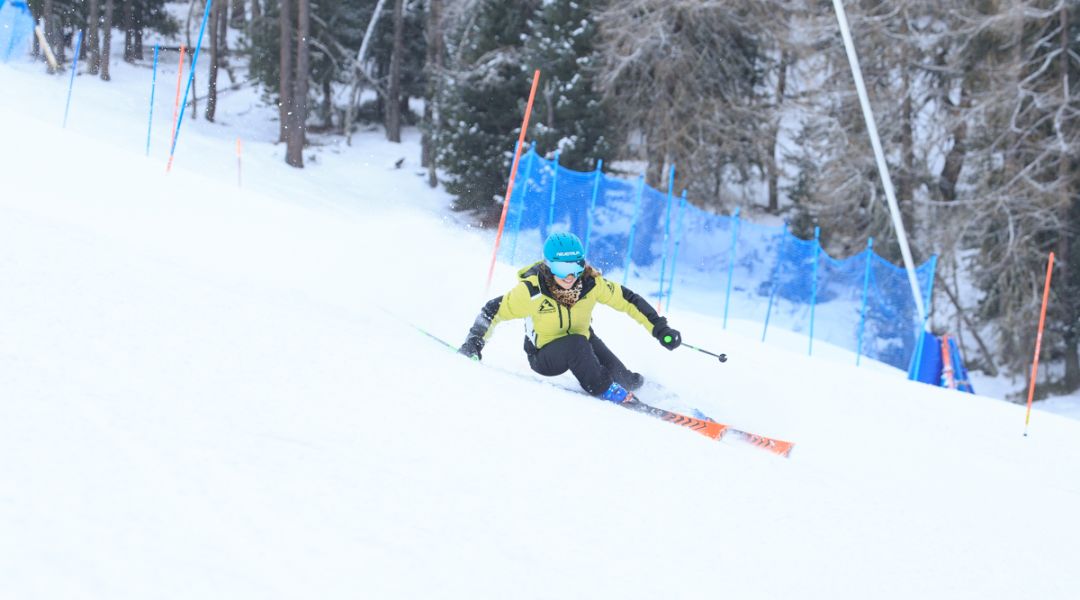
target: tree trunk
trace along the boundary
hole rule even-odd
[[[424,118],[426,125],[422,139],[422,164],[428,168],[428,185],[433,188],[438,185],[436,152],[436,147],[440,129],[439,92],[445,53],[443,44],[442,17],[443,0],[429,0],[427,25],[426,29],[427,41],[426,71],[427,79],[427,89]]]
[[[308,37],[310,33],[310,0],[297,0],[296,70],[293,79],[294,90],[293,97],[292,125],[290,129],[286,152],[286,163],[297,168],[303,168],[303,149],[305,141],[307,109],[308,83],[310,72],[310,58],[308,42]]]
[[[776,90],[776,114],[768,145],[768,155],[765,161],[768,179],[768,212],[775,214],[779,212],[779,195],[778,190],[779,168],[776,153],[780,128],[781,110],[786,92],[787,67],[791,59],[788,51],[782,51]]]
[[[58,26],[59,20],[53,11],[55,9],[53,0],[44,0],[42,12],[43,25],[45,38],[47,43],[53,52],[58,62],[58,66],[64,63],[63,49],[59,43]],[[50,73],[53,72],[50,65]]]
[[[400,143],[401,139],[401,122],[402,118],[401,103],[401,72],[404,50],[404,21],[403,17],[404,7],[404,0],[395,0],[393,20],[393,48],[390,67],[390,76],[386,106],[386,134],[388,141]]]
[[[100,70],[100,76],[103,81],[110,81],[111,78],[109,72],[111,49],[111,37],[114,13],[114,0],[105,0],[105,15],[102,27],[104,32],[102,38],[102,52]]]
[[[1063,260],[1063,273],[1067,287],[1070,282],[1080,279],[1074,274],[1076,269],[1080,269],[1080,264],[1075,264],[1070,254],[1073,232],[1067,229],[1080,225],[1070,218],[1080,213],[1080,211],[1070,209],[1077,200],[1074,196],[1074,174],[1072,166],[1074,148],[1071,152],[1062,152],[1059,158],[1059,185],[1060,205],[1063,212],[1066,231],[1061,232],[1058,253]],[[1063,392],[1070,393],[1080,388],[1080,356],[1078,352],[1080,339],[1080,315],[1077,309],[1080,304],[1080,299],[1070,298],[1065,301],[1065,347]],[[1066,3],[1061,5],[1060,12],[1061,28],[1060,39],[1061,51],[1060,61],[1063,102],[1068,104],[1070,100],[1069,79],[1070,22]],[[1067,141],[1061,139],[1061,145],[1068,147]]]
[[[251,17],[252,21],[262,18],[262,11],[260,5],[260,0],[251,0]]]
[[[333,114],[332,91],[332,85],[330,79],[324,79],[322,84],[323,100],[322,112],[323,118],[323,127],[328,131],[332,131],[333,127]]]
[[[288,134],[292,110],[293,84],[292,80],[293,66],[293,52],[292,41],[293,37],[292,8],[292,0],[280,0],[280,21],[279,88],[280,101],[279,107],[280,142],[287,142],[289,138]]]
[[[244,0],[232,0],[232,6],[230,24],[233,29],[244,29],[246,24],[245,4]]]
[[[219,17],[224,0],[220,0],[212,5],[211,12],[209,16],[210,40],[210,60],[206,116],[207,122],[214,122],[217,102],[217,81],[220,55],[219,34],[220,21]]]
[[[135,59],[134,12],[134,0],[124,0],[123,9],[123,26],[125,34],[125,39],[123,60],[129,63],[133,63]]]
[[[88,38],[87,43],[89,52],[88,69],[89,74],[94,75],[98,75],[100,71],[100,62],[101,58],[99,33],[100,19],[100,5],[99,0],[89,0],[89,9]]]

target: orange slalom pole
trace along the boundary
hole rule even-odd
[[[490,289],[492,279],[498,251],[505,224],[521,153],[523,146],[540,75],[540,69],[535,71],[518,141],[506,192],[493,252],[490,264],[485,291],[485,296]]]
[[[172,134],[170,141],[170,145],[175,141],[177,122],[179,114],[179,107],[181,91],[182,74],[184,67],[185,46],[181,43],[179,55],[176,98],[174,108],[174,112]]]
[[[1030,380],[1024,431],[1023,435],[1026,437],[1029,423],[1037,373],[1046,313],[1054,259],[1054,254],[1052,251],[1049,256],[1040,317],[1037,334],[1034,358],[1032,367]]]

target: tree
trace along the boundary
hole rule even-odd
[[[102,26],[104,33],[102,37],[102,55],[100,76],[103,81],[110,81],[111,78],[109,72],[111,49],[111,34],[113,26],[114,8],[114,0],[105,0],[105,14],[104,21]]]
[[[280,0],[279,5],[280,12],[279,17],[280,35],[279,54],[280,59],[278,72],[280,89],[279,114],[280,141],[288,143],[290,139],[289,128],[292,124],[293,104],[293,56],[292,43],[295,36],[295,29],[292,18],[293,7],[292,6],[293,0]]]
[[[283,90],[285,101],[289,109],[286,115],[286,163],[297,168],[303,168],[303,150],[305,142],[307,111],[308,82],[310,74],[310,56],[308,48],[308,38],[310,34],[310,0],[296,0],[296,27],[292,29],[292,20],[286,17],[291,11],[291,7],[286,7],[286,2],[282,1],[282,75],[283,87],[288,82],[289,88]],[[286,42],[291,39],[295,39],[295,51],[292,45]],[[284,56],[296,52],[293,56]]]
[[[593,16],[597,8],[607,4],[606,0],[554,0],[545,3],[530,21],[524,54],[524,63],[542,71],[542,81],[534,114],[537,147],[549,155],[558,150],[560,154],[560,164],[571,169],[586,171],[594,168],[597,159],[609,160],[613,155],[617,133],[612,123],[610,103],[596,88],[600,57],[596,48],[598,28]]]
[[[440,96],[440,83],[443,79],[443,71],[446,60],[446,53],[444,39],[443,0],[429,0],[427,11],[427,20],[425,24],[426,52],[424,70],[426,85],[424,94],[425,106],[423,117],[421,148],[421,164],[428,169],[428,185],[433,188],[438,184],[435,155],[435,143],[442,123],[438,100]]]
[[[88,34],[89,57],[88,72],[92,75],[96,75],[100,73],[101,55],[101,51],[99,34],[100,20],[100,5],[99,0],[89,0],[89,11]]]
[[[214,122],[216,110],[218,89],[217,84],[218,73],[221,62],[223,51],[222,39],[226,34],[226,0],[219,0],[213,3],[209,17],[210,50],[211,52],[209,74],[206,116],[207,121]]]
[[[523,60],[523,40],[528,32],[528,20],[539,5],[533,0],[480,0],[462,7],[462,12],[452,15],[453,50],[449,52],[450,63],[443,74],[442,91],[438,103],[446,124],[438,130],[436,162],[447,172],[446,189],[456,196],[453,209],[479,211],[485,218],[495,216],[510,166],[533,71]]]
[[[389,141],[401,143],[401,122],[402,118],[401,109],[401,75],[404,50],[404,0],[395,0],[393,18],[393,46],[387,95],[385,120],[386,136]]]

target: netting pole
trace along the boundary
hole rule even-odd
[[[860,322],[858,332],[856,366],[860,365],[864,337],[867,307],[868,305],[868,294],[872,260],[873,256],[873,237],[868,238],[866,253],[866,263],[864,277],[864,282],[860,315]]]
[[[782,230],[780,247],[778,253],[777,261],[774,267],[772,278],[772,287],[770,294],[763,330],[762,338],[762,342],[765,341],[772,308],[778,284],[777,280],[779,276],[780,267],[783,261],[784,249],[788,235],[787,227],[787,223],[785,223]]]
[[[635,206],[630,229],[627,251],[624,263],[624,274],[622,283],[623,287],[627,284],[636,229],[638,219],[642,200],[644,184],[644,174],[639,177],[638,191],[636,195]]]
[[[73,59],[72,67],[69,84],[69,89],[66,104],[62,128],[66,128],[68,117],[74,80],[76,73],[78,61],[78,57],[81,50],[82,36],[82,32],[81,30],[77,32],[75,53]]]
[[[489,292],[501,239],[505,225],[507,213],[512,195],[513,187],[530,116],[541,71],[535,70],[528,100],[515,152],[515,156],[512,165],[507,190],[505,194],[503,207],[490,264],[485,290],[485,296]]]
[[[554,222],[555,207],[557,192],[557,182],[559,167],[559,159],[560,153],[557,149],[554,154],[552,184],[550,197],[549,212],[549,219],[548,226],[549,232]]]
[[[527,197],[529,181],[531,179],[535,155],[535,140],[530,145],[528,159],[526,165],[525,181],[524,181],[519,194],[519,204],[517,208],[514,224],[513,235],[511,246],[510,263],[513,264],[515,259],[519,233],[523,214],[526,208],[525,203]]]
[[[685,211],[687,200],[686,201],[687,190],[684,189],[681,194],[677,224],[677,235],[674,247],[668,291],[666,298],[665,311],[670,311],[670,303],[675,277],[675,270],[681,242],[684,235],[683,218]]]
[[[173,136],[172,144],[166,170],[167,173],[171,171],[171,166],[173,162],[176,147],[186,108],[188,94],[193,84],[196,65],[201,48],[203,37],[213,1],[214,0],[207,0],[203,18],[195,49],[192,55],[192,63],[189,72],[189,77],[185,88],[175,132]]]
[[[594,183],[589,211],[587,217],[587,224],[584,245],[584,252],[587,257],[588,252],[596,204],[601,183],[603,176],[602,171],[603,159],[598,159],[596,165]]]
[[[1042,337],[1047,309],[1048,297],[1051,281],[1054,258],[1054,254],[1052,251],[1049,256],[1045,281],[1039,324],[1037,332],[1035,351],[1032,365],[1027,402],[1027,407],[1025,420],[1024,435],[1026,437],[1029,424],[1035,386],[1037,376]]]
[[[816,303],[819,281],[818,283],[820,255],[821,248],[820,241],[820,227],[815,227],[814,238],[815,245],[814,252],[814,262],[812,274],[812,291],[810,312],[809,339],[808,355],[812,356],[816,307]]]
[[[658,312],[660,310],[663,299],[664,285],[666,266],[667,250],[669,243],[671,219],[671,208],[673,197],[673,187],[675,172],[675,165],[672,164],[669,171],[669,175],[666,212],[665,217],[665,225],[662,249],[662,257],[660,277],[660,283],[657,307]]]
[[[158,61],[160,45],[155,44],[154,49],[154,58],[152,72],[152,81],[149,112],[148,129],[145,154],[149,157],[150,149],[151,137],[156,87],[156,82]]]
[[[925,333],[929,332],[928,326],[931,314],[928,311],[923,318],[916,332],[916,349],[909,367],[909,380],[917,380],[921,365],[921,361],[923,354]],[[936,266],[937,255],[932,255],[929,261],[930,267],[930,272],[926,290],[919,293],[924,293],[928,303],[931,294]]]
[[[726,329],[728,317],[733,278],[733,274],[736,260],[737,245],[740,221],[740,208],[736,207],[732,217],[733,221],[732,229],[729,268],[726,290],[723,324],[723,329]]]

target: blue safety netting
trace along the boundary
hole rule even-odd
[[[564,168],[530,150],[521,157],[506,223],[505,242],[500,249],[500,258],[513,264],[523,263],[541,255],[542,243],[550,231],[570,231],[582,238],[590,262],[616,281],[633,284],[635,291],[670,306],[673,295],[682,307],[723,317],[726,328],[728,319],[760,323],[763,340],[771,327],[807,334],[811,340],[820,340],[908,371],[914,358],[918,334],[922,329],[906,272],[877,255],[871,249],[842,260],[825,254],[817,239],[803,240],[791,234],[784,225],[761,225],[733,215],[716,215],[695,207],[682,197],[644,185],[643,179],[625,180],[608,176],[599,171],[581,173]],[[934,258],[915,269],[926,307],[931,304]]]
[[[27,51],[30,38],[33,32],[34,22],[26,2],[22,0],[0,0],[0,62],[7,62],[14,56]]]

